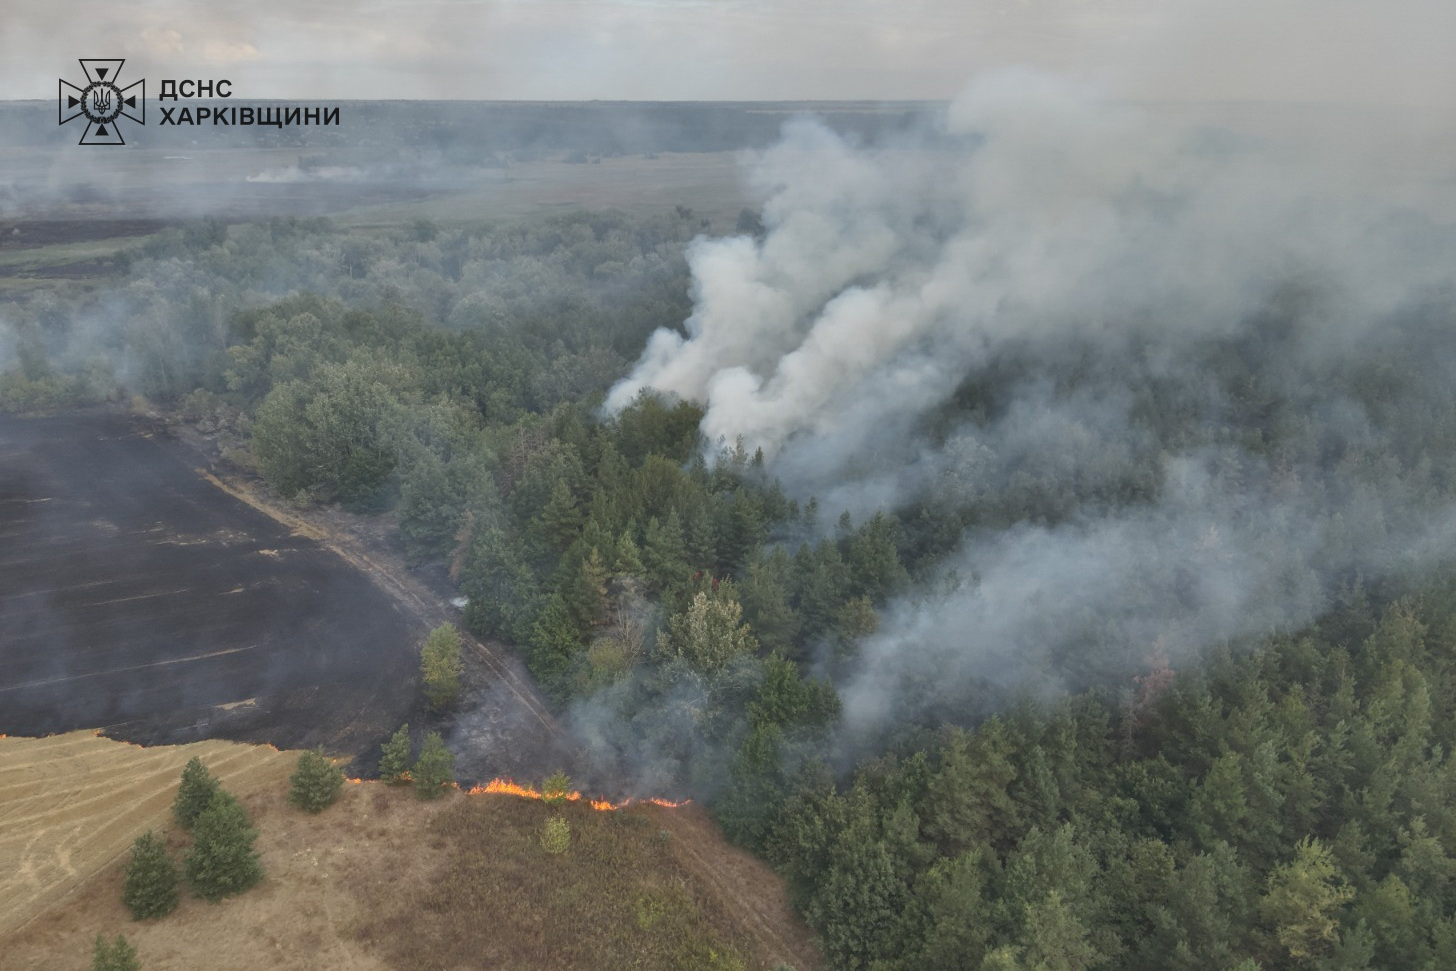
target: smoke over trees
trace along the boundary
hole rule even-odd
[[[873,733],[908,717],[948,717],[978,704],[979,685],[1075,687],[1133,674],[1157,647],[1177,662],[1220,642],[1306,623],[1365,584],[1421,575],[1450,554],[1452,535],[1449,450],[1453,234],[1414,210],[1385,205],[1377,185],[1331,185],[1314,157],[1283,164],[1269,145],[1172,124],[1133,107],[1110,105],[1061,80],[1015,71],[981,80],[948,109],[947,136],[934,151],[903,143],[860,149],[811,121],[792,127],[755,169],[767,235],[696,241],[689,251],[696,305],[684,328],[655,332],[632,375],[612,389],[607,408],[621,408],[645,387],[704,403],[703,435],[761,450],[790,494],[861,515],[890,507],[906,526],[901,551],[944,560],[886,609],[843,688],[848,723]]]
[[[1453,959],[1453,602],[1445,576],[1456,526],[1456,338],[1451,227],[1368,182],[1341,182],[1284,144],[1104,103],[1065,82],[1022,73],[985,78],[948,109],[942,132],[863,145],[801,120],[755,161],[750,177],[766,204],[737,237],[707,238],[691,217],[573,216],[524,227],[353,234],[323,222],[274,221],[159,241],[113,306],[126,323],[107,330],[96,308],[34,301],[13,333],[0,401],[51,406],[134,388],[220,422],[274,486],[291,498],[395,511],[409,557],[445,569],[466,597],[470,627],[514,642],[602,774],[709,800],[727,832],[773,859],[841,969],[1363,967],[1377,951],[1395,968],[1449,967]],[[448,784],[450,751],[436,736],[414,771],[423,795]],[[402,731],[380,771],[399,780],[410,752]],[[110,371],[92,353],[98,342],[124,363]]]

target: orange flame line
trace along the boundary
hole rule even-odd
[[[505,794],[533,800],[548,801],[545,793],[540,790],[517,783],[509,779],[495,778],[483,786],[477,786],[468,791],[468,795],[495,794]],[[570,791],[554,797],[567,802],[577,802],[584,801],[593,809],[599,811],[610,811],[625,808],[635,801],[629,798],[617,803],[602,799],[587,799],[578,791]],[[685,800],[678,802],[657,798],[648,798],[640,801],[666,808],[677,808],[687,804],[691,800]]]

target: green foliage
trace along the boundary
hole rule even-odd
[[[290,777],[290,788],[289,799],[292,804],[309,812],[318,813],[334,803],[342,792],[344,777],[342,770],[331,761],[321,748],[301,753],[295,771]]]
[[[227,792],[219,790],[214,795],[207,809],[198,816],[193,827],[193,845],[185,860],[185,872],[194,892],[200,897],[213,902],[245,891],[261,881],[264,874],[258,854],[252,848],[258,834],[241,804]]]
[[[92,971],[140,971],[142,966],[134,946],[129,943],[123,935],[117,935],[113,942],[109,942],[101,935],[96,936],[93,950]]]
[[[310,373],[308,381],[291,381],[275,386],[259,406],[252,433],[252,447],[263,475],[283,494],[321,502],[339,502],[354,510],[378,508],[387,478],[396,466],[396,457],[387,438],[388,429],[397,419],[403,389],[418,381],[406,365],[371,356],[361,356],[342,363],[322,363]]]
[[[410,781],[410,770],[412,746],[408,723],[396,730],[382,748],[382,753],[379,765],[380,779],[390,785],[400,785]]]
[[[123,885],[122,900],[134,919],[139,921],[164,916],[174,909],[178,901],[178,869],[167,852],[164,840],[154,831],[149,830],[134,842],[130,859],[126,867]]]
[[[569,696],[569,675],[583,647],[575,624],[572,620],[565,601],[559,593],[552,593],[533,626],[529,643],[528,664],[533,675],[550,696],[561,700]]]
[[[194,756],[184,767],[178,792],[173,805],[173,817],[183,829],[191,830],[199,816],[211,805],[214,796],[219,790],[219,783],[208,771],[198,756]]]
[[[543,799],[548,805],[560,805],[565,803],[567,795],[571,792],[571,781],[568,775],[563,771],[558,770],[546,778],[543,782],[541,788]]]
[[[1269,876],[1267,890],[1259,905],[1260,916],[1271,925],[1278,944],[1295,964],[1306,964],[1327,951],[1337,939],[1339,908],[1354,896],[1354,891],[1341,879],[1329,849],[1312,837],[1306,837],[1296,846],[1294,859],[1274,869]]]
[[[720,671],[735,658],[754,653],[759,646],[748,626],[741,622],[742,608],[729,585],[725,584],[712,595],[702,592],[696,594],[687,610],[671,618],[666,631],[659,632],[658,649],[663,655],[682,658],[703,672],[711,673]]]
[[[1007,403],[1047,371],[1015,354],[970,373],[928,431],[956,445],[917,504],[854,521],[809,499],[800,510],[740,445],[705,459],[701,405],[645,393],[612,419],[596,418],[600,395],[626,371],[656,327],[679,328],[690,306],[682,249],[699,225],[684,212],[659,220],[590,213],[501,228],[419,225],[388,237],[295,220],[167,231],[148,243],[114,314],[132,388],[162,401],[205,387],[187,411],[235,409],[262,471],[285,495],[367,509],[393,504],[409,558],[449,564],[473,630],[520,644],[545,691],[563,706],[585,695],[614,714],[612,744],[650,752],[677,783],[723,783],[713,806],[731,836],[770,855],[823,940],[835,969],[1084,968],[1160,971],[1456,968],[1456,583],[1404,600],[1405,581],[1343,573],[1321,586],[1332,565],[1381,559],[1392,535],[1422,536],[1452,500],[1449,326],[1437,301],[1364,357],[1285,358],[1284,344],[1307,346],[1304,309],[1184,350],[1190,370],[1209,378],[1186,394],[1161,374],[1116,371],[1117,400],[1138,432],[1130,443],[1102,439],[1096,420],[1026,455],[994,455]],[[1170,457],[1205,456],[1210,495],[1237,485],[1265,510],[1337,493],[1366,505],[1395,482],[1386,522],[1313,521],[1303,565],[1263,585],[1314,627],[1220,650],[1205,663],[1155,664],[1136,681],[1127,662],[1199,635],[1099,618],[1063,657],[1042,701],[1007,713],[1003,685],[956,685],[932,669],[906,688],[936,705],[860,745],[867,757],[836,780],[821,768],[841,707],[832,686],[803,672],[859,673],[858,651],[889,609],[973,528],[982,533],[1075,523],[1085,510],[1140,510],[1157,501]],[[55,407],[119,395],[114,365],[55,353],[83,307],[22,307],[15,366],[0,376],[0,408]],[[217,790],[199,762],[185,773],[176,818],[190,827]],[[422,797],[448,788],[450,755],[433,735],[413,773]],[[1099,393],[1096,360],[1081,360],[1048,386],[1059,399]],[[379,773],[392,782],[409,780],[410,737],[404,728],[386,744]],[[915,644],[915,650],[1001,651],[993,629],[965,631],[966,645]],[[1310,408],[1327,387],[1360,416],[1356,436],[1339,409]],[[1062,685],[1101,687],[1061,703],[1045,700]],[[179,298],[174,258],[200,283]],[[1412,411],[1403,386],[1439,388]],[[1404,353],[1394,335],[1408,325],[1424,336]],[[1203,592],[1198,563],[1189,564],[1189,598]],[[977,580],[948,576],[933,597]],[[257,305],[267,288],[296,295]]]
[[[570,847],[571,833],[569,824],[566,819],[559,816],[551,816],[544,822],[541,837],[541,844],[543,849],[550,854],[557,855],[565,853]]]
[[[462,642],[459,632],[453,624],[445,623],[432,630],[425,641],[421,656],[421,674],[427,701],[431,709],[437,712],[446,710],[456,702],[459,696],[462,671]]]
[[[430,732],[425,737],[420,754],[412,770],[412,777],[415,794],[422,799],[434,799],[442,795],[454,785],[454,756],[445,745],[438,732]]]

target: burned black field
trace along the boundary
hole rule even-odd
[[[322,744],[336,751],[360,751],[402,720],[414,697],[416,626],[362,575],[312,539],[301,537],[206,482],[196,471],[197,456],[159,429],[111,415],[0,419],[0,733],[33,735],[99,727],[116,737],[147,744],[219,737],[296,747]]]

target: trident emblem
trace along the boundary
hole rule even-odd
[[[119,130],[118,119],[124,117],[144,124],[144,81],[140,80],[124,88],[118,87],[116,80],[125,59],[79,59],[88,83],[83,89],[61,79],[59,89],[60,125],[82,115],[88,120],[80,141],[81,145],[122,145],[124,141]]]

